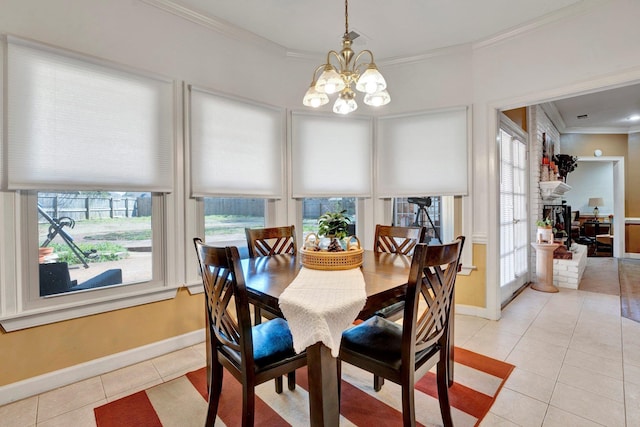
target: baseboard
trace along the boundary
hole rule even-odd
[[[487,319],[491,319],[486,308],[484,307],[480,307],[461,304],[455,304],[455,314],[468,315]]]
[[[640,259],[640,253],[625,253],[625,258],[638,259]]]
[[[102,374],[147,360],[203,342],[205,338],[205,330],[201,329],[192,332],[130,350],[118,353],[52,372],[0,387],[0,405],[2,405],[32,396]]]

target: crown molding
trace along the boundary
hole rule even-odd
[[[629,134],[634,133],[640,131],[640,127],[631,127],[627,128],[615,127],[567,127],[560,133],[569,134]]]
[[[591,9],[602,4],[607,3],[607,0],[583,0],[582,2],[568,6],[523,24],[493,35],[473,43],[473,49],[485,48],[523,34],[534,31],[551,23],[567,18],[586,13]]]
[[[432,50],[421,54],[403,57],[396,57],[378,60],[375,62],[380,66],[386,66],[403,65],[423,62],[424,61],[430,58],[455,55],[456,54],[471,53],[472,49],[472,43],[464,43],[466,44],[461,44]],[[319,58],[319,54],[315,52],[287,50],[286,56],[293,59],[316,60]]]
[[[252,32],[239,27],[224,20],[204,14],[194,10],[177,4],[170,0],[140,0],[142,2],[189,21],[214,31],[230,38],[240,41],[247,42],[269,49],[280,52],[286,51],[286,47],[280,45],[258,35]]]
[[[556,106],[551,102],[540,103],[541,108],[544,112],[549,118],[554,125],[560,133],[566,133],[566,125],[563,119]]]
[[[474,49],[486,47],[537,29],[551,23],[586,12],[596,6],[607,2],[609,0],[584,0],[579,3],[571,5],[524,24],[496,34],[478,41],[434,49],[420,54],[403,57],[395,57],[376,61],[379,65],[392,66],[419,63],[430,58],[474,51]],[[308,60],[313,60],[318,57],[318,53],[292,50],[224,20],[214,17],[180,5],[171,0],[140,0],[142,2],[236,40],[255,44],[284,54],[290,58]]]

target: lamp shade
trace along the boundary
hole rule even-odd
[[[600,207],[604,205],[603,198],[599,197],[595,197],[597,198],[589,198],[588,206],[591,207]]]

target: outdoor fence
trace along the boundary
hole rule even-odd
[[[91,196],[79,197],[75,196],[71,197],[64,195],[39,195],[38,202],[41,208],[49,215],[54,218],[68,217],[75,221],[80,220],[107,218],[151,216],[151,197],[99,197]],[[44,223],[44,218],[39,219]]]
[[[76,221],[81,220],[108,218],[144,217],[151,215],[151,197],[147,195],[136,197],[114,197],[84,196],[49,193],[38,195],[38,203],[47,214],[54,218],[68,217]],[[265,211],[265,199],[223,198],[205,198],[204,215],[234,215],[264,217]],[[355,198],[342,199],[340,206],[336,206],[334,201],[323,199],[307,199],[304,204],[303,219],[316,219],[327,211],[347,209],[347,216],[355,216]]]

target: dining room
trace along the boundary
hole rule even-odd
[[[324,211],[311,214],[314,204],[344,202],[363,250],[373,251],[376,225],[426,226],[429,242],[437,246],[465,236],[455,294],[456,345],[467,344],[465,323],[484,326],[467,350],[509,363],[508,354],[491,353],[500,333],[481,340],[493,328],[507,328],[505,318],[515,327],[520,317],[501,307],[498,288],[499,254],[496,124],[499,109],[640,80],[638,59],[628,53],[638,30],[632,19],[639,11],[636,2],[563,1],[541,8],[539,1],[508,14],[496,1],[492,13],[472,2],[438,16],[434,4],[362,5],[362,1],[338,2],[319,11],[308,2],[283,10],[284,5],[228,4],[181,0],[7,0],[0,12],[2,145],[0,153],[0,357],[7,368],[0,371],[0,412],[12,414],[16,406],[28,406],[29,424],[45,423],[125,391],[116,387],[69,411],[38,407],[38,396],[82,381],[101,382],[101,376],[140,363],[149,369],[148,361],[184,350],[191,367],[201,367],[205,331],[204,290],[192,238],[201,237],[208,243],[244,247],[243,226],[227,216],[238,199],[260,207],[249,215],[253,227],[294,226],[301,246]],[[71,255],[66,272],[94,277],[98,268],[123,271],[117,283],[43,296],[38,251],[49,230],[37,208],[41,199],[55,193],[91,199],[105,194],[133,193],[150,206],[143,217],[76,219],[68,234],[89,244],[95,236],[123,240],[133,249],[127,258],[78,265]],[[349,46],[385,77],[386,89],[372,82],[373,93],[360,92],[357,83],[316,110],[304,104],[325,101],[314,92],[327,56],[350,57]],[[381,16],[396,16],[392,22],[411,22],[417,37],[400,37],[394,25],[378,25]],[[543,314],[555,301],[527,293]],[[162,382],[178,372],[165,364],[159,377],[151,375],[149,382]],[[548,417],[581,415],[553,404]],[[571,292],[558,298],[576,297],[589,306],[588,295]],[[382,393],[399,392],[389,380],[381,388]],[[514,397],[526,396],[525,387],[513,386]],[[345,115],[332,112],[336,100],[340,110],[358,108]],[[604,28],[596,42],[592,29],[595,24]],[[356,35],[342,35],[345,23]],[[625,214],[635,218],[635,202]],[[209,211],[216,202],[228,209]],[[373,388],[373,375],[361,381]],[[433,26],[423,22],[434,15]]]

